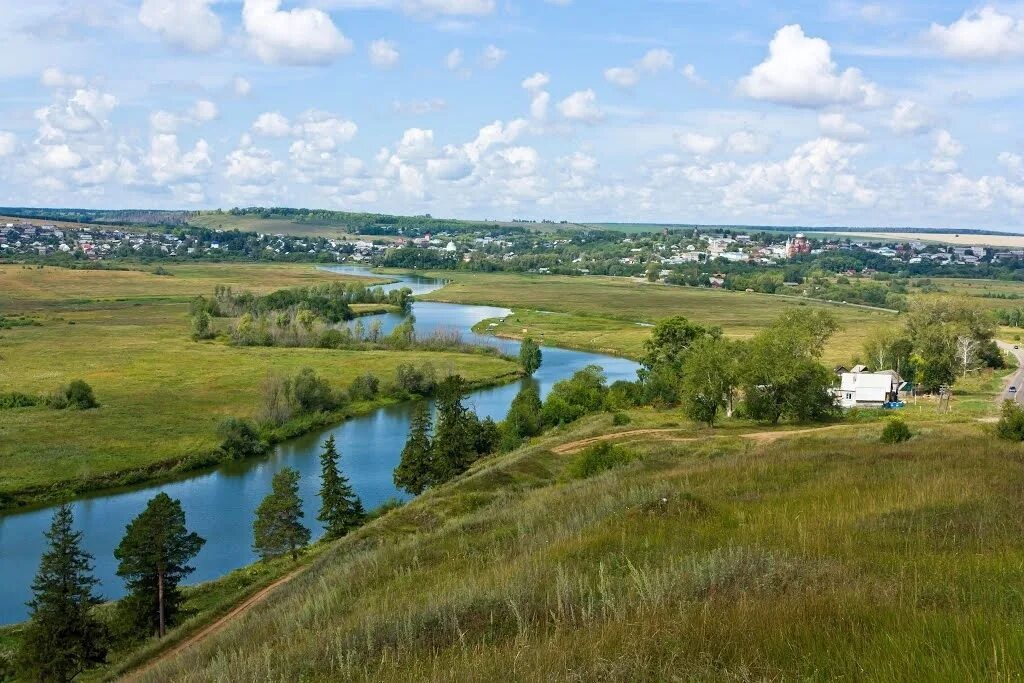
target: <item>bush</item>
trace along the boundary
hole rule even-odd
[[[75,380],[58,390],[47,399],[47,404],[53,409],[74,409],[83,410],[95,408],[99,406],[91,386],[82,380]]]
[[[40,398],[19,392],[11,392],[9,393],[0,394],[0,410],[35,406],[43,402]]]
[[[613,414],[612,423],[615,426],[621,426],[630,424],[632,421],[629,415],[625,413],[621,412],[617,412]]]
[[[377,397],[380,386],[380,382],[378,378],[371,374],[367,373],[356,378],[352,381],[348,391],[349,397],[354,401],[367,401],[372,400]]]
[[[291,382],[292,398],[301,413],[328,412],[338,407],[338,401],[332,389],[326,380],[317,375],[313,369],[307,367],[302,369]]]
[[[570,470],[573,476],[577,478],[587,478],[608,470],[629,463],[637,457],[631,451],[608,442],[602,442],[584,449],[572,464]]]
[[[1024,408],[1011,400],[1007,400],[1003,402],[1002,413],[997,425],[997,432],[1000,438],[1013,441],[1024,441]]]
[[[899,417],[894,417],[889,420],[883,429],[881,436],[881,442],[889,444],[901,443],[909,440],[912,435],[910,430],[906,423]]]
[[[223,440],[220,449],[229,458],[238,460],[265,454],[269,449],[269,445],[260,438],[255,428],[246,421],[234,417],[225,419],[218,427],[218,434]]]

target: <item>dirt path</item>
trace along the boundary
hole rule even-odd
[[[259,604],[263,602],[276,590],[307,570],[309,565],[295,570],[278,579],[247,598],[233,608],[229,612],[172,647],[162,652],[153,659],[146,662],[138,668],[124,675],[120,680],[128,682],[140,680],[141,676],[162,662],[174,657],[198,642],[216,634],[225,629],[231,621],[241,616]]]
[[[672,437],[681,430],[677,428],[649,429],[642,429],[606,434],[559,445],[551,449],[554,454],[570,454],[575,453],[593,444],[608,441],[626,439],[639,436],[656,436],[659,440],[677,442],[681,443],[703,441],[715,438],[733,437],[749,439],[761,443],[767,443],[791,436],[795,436],[826,431],[851,426],[843,424],[822,427],[793,430],[783,430],[754,432],[737,434],[733,433],[725,433],[700,436]]]

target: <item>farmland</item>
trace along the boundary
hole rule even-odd
[[[83,379],[93,387],[101,406],[89,411],[51,410],[43,406],[4,410],[0,424],[0,494],[60,497],[78,490],[147,478],[153,469],[170,468],[186,459],[207,454],[219,444],[215,428],[226,416],[250,418],[260,405],[260,384],[271,371],[292,375],[303,367],[311,367],[339,388],[366,371],[389,378],[397,364],[430,362],[440,370],[455,367],[472,381],[491,382],[516,370],[513,364],[493,356],[425,352],[347,351],[259,347],[239,348],[215,342],[193,342],[188,338],[187,301],[196,294],[209,294],[216,283],[262,291],[336,278],[311,266],[232,264],[169,266],[170,276],[138,271],[106,271],[0,266],[0,313],[24,314],[33,324],[0,331],[0,390],[45,395],[73,379]],[[352,405],[351,410],[366,411],[376,404]]]

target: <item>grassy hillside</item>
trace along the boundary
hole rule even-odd
[[[438,275],[453,281],[448,286],[424,298],[439,301],[486,304],[513,308],[516,312],[496,332],[509,336],[523,336],[524,330],[551,343],[638,357],[650,329],[636,323],[650,324],[674,315],[684,315],[696,322],[721,326],[727,335],[739,338],[751,336],[778,317],[782,312],[797,307],[825,307],[833,311],[843,327],[831,342],[826,354],[827,362],[845,362],[862,347],[865,339],[877,328],[899,323],[895,314],[837,304],[772,295],[649,284],[626,278],[598,277],[567,277],[521,274],[446,273]]]
[[[209,294],[217,283],[263,291],[338,277],[307,266],[225,265],[167,266],[173,276],[159,276],[144,272],[85,271],[0,265],[0,315],[11,311],[27,315],[37,324],[0,331],[0,392],[48,393],[78,377],[93,386],[101,407],[92,411],[54,410],[42,406],[0,412],[0,494],[72,490],[119,482],[116,475],[207,454],[219,444],[215,428],[226,416],[251,417],[259,407],[260,385],[271,370],[289,375],[310,366],[340,389],[361,373],[371,372],[383,378],[392,378],[396,364],[432,362],[439,371],[452,367],[473,381],[492,381],[517,369],[512,363],[491,356],[443,353],[235,347],[213,342],[194,343],[188,337],[187,300],[197,293]],[[356,412],[373,406],[355,405]]]
[[[880,425],[843,426],[777,440],[739,437],[750,426],[711,435],[691,428],[628,437],[626,443],[638,457],[630,464],[582,480],[573,474],[578,456],[558,444],[611,428],[609,416],[601,416],[514,453],[480,462],[465,478],[423,496],[326,550],[305,573],[224,630],[145,674],[142,680],[666,680],[765,679],[954,680],[1005,678],[1024,667],[1023,609],[1018,588],[1024,580],[1024,536],[1021,525],[1022,455],[1020,447],[993,439],[985,425],[916,423],[914,440],[895,447],[878,443]],[[637,415],[644,423],[680,421],[672,413]]]

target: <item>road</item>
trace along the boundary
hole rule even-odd
[[[1001,350],[1002,350],[1015,356],[1018,362],[1018,369],[1008,381],[1000,397],[1000,401],[1007,399],[1012,399],[1019,403],[1024,403],[1022,396],[1024,393],[1024,349],[1015,349],[1013,344],[1009,344],[1001,341],[996,341]],[[1015,387],[1019,390],[1014,393],[1008,392],[1011,386]]]

